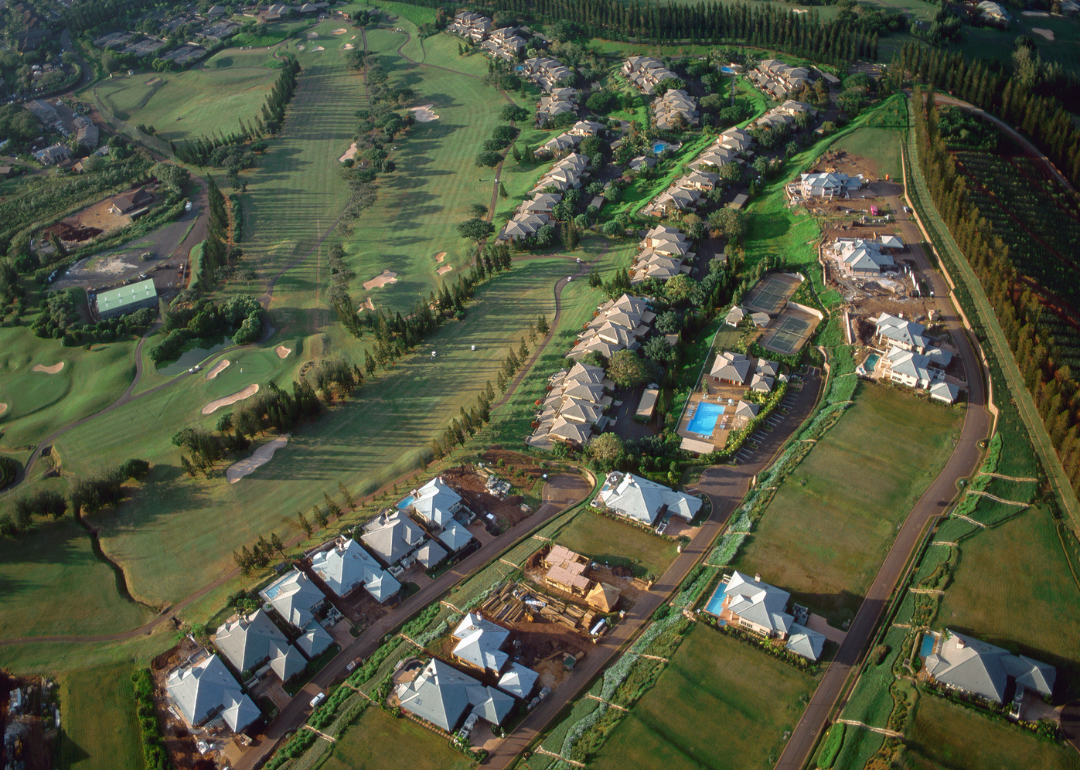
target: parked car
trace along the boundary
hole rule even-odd
[[[352,673],[358,665],[361,662],[362,658],[357,658],[349,663],[346,668],[347,672]]]
[[[319,692],[310,702],[311,708],[315,708],[325,700],[326,696],[326,692]]]

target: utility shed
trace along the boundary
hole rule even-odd
[[[100,318],[105,319],[120,316],[144,308],[153,308],[158,306],[157,293],[152,279],[147,279],[131,285],[100,293],[96,298],[97,310]]]

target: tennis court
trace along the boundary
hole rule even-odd
[[[745,308],[755,311],[775,315],[780,312],[799,286],[799,279],[785,274],[772,274],[765,277],[751,292],[743,304]]]
[[[776,319],[771,329],[761,343],[764,348],[785,355],[792,355],[801,349],[812,333],[815,324],[813,320],[797,315],[786,313]]]

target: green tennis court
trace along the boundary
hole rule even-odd
[[[764,348],[786,355],[792,355],[799,349],[809,336],[812,324],[808,321],[794,316],[786,315],[777,319],[767,339],[762,342]]]
[[[794,294],[798,286],[798,281],[787,276],[774,274],[766,277],[756,286],[742,305],[753,311],[765,312],[770,315],[775,315],[781,311],[790,297]]]

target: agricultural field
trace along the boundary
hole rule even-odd
[[[144,766],[143,752],[130,675],[135,670],[130,661],[71,671],[60,679],[60,697],[63,725],[59,748],[60,766],[73,770],[112,770],[116,768],[140,768]]]
[[[935,625],[970,633],[987,641],[1012,649],[1022,647],[1029,656],[1058,665],[1073,666],[1080,643],[1080,591],[1073,578],[1055,528],[1055,522],[1044,509],[1030,509],[997,527],[977,532],[960,543],[961,556],[954,577],[945,592]]]
[[[1000,724],[971,711],[932,696],[922,696],[916,706],[914,720],[905,742],[905,767],[915,770],[936,770],[940,768],[962,767],[966,770],[1022,770],[1030,767],[1045,770],[1080,770],[1080,754],[1069,747],[1043,740],[1010,725]]]
[[[794,600],[825,616],[836,627],[853,618],[896,533],[896,529],[950,456],[963,419],[963,409],[943,407],[894,388],[860,384],[854,397],[855,402],[779,488],[735,566],[748,574],[760,573],[767,581],[792,593]]]
[[[266,50],[243,51],[228,49],[215,54],[200,66],[180,73],[139,72],[134,75],[117,73],[82,92],[81,96],[95,104],[110,123],[153,126],[158,137],[167,142],[239,130],[238,119],[249,120],[258,115],[278,75],[277,70],[266,66],[274,60]]]
[[[815,679],[749,646],[736,641],[715,630],[698,624],[694,626],[657,682],[618,725],[589,766],[601,770],[614,770],[629,767],[660,770],[689,770],[699,768],[753,770],[773,767],[786,739],[785,732],[793,729],[815,685]]]
[[[677,555],[675,544],[630,525],[584,509],[556,538],[557,542],[582,553],[601,563],[630,568],[636,577],[660,577]]]
[[[372,767],[383,770],[467,770],[475,765],[466,757],[450,748],[445,739],[404,717],[395,718],[378,707],[368,707],[356,722],[345,730],[318,766],[320,770],[350,770],[354,768]]]

